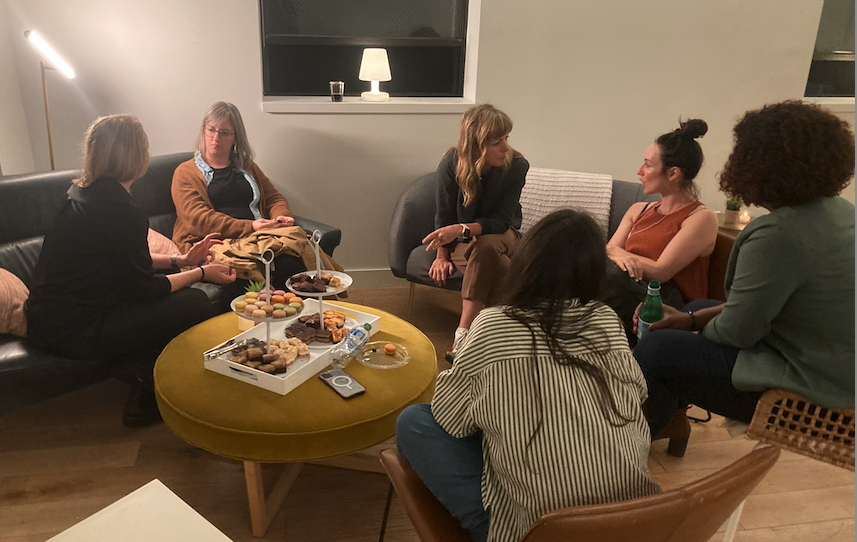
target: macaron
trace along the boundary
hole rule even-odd
[[[292,316],[296,315],[298,311],[297,310],[296,308],[290,305],[291,306],[287,306],[282,310],[284,310],[286,315],[288,316]]]
[[[276,294],[272,296],[271,297],[271,301],[276,304],[277,303],[281,303],[279,304],[285,303],[285,297],[281,295],[276,295]]]
[[[261,307],[261,308],[267,315],[271,315],[274,311],[275,310],[273,306],[271,305],[267,305],[267,304]]]
[[[287,315],[286,311],[279,309],[275,309],[272,314],[273,318],[277,319],[286,317]]]
[[[282,303],[274,303],[273,306],[275,310],[281,310],[285,309],[285,305]]]
[[[268,314],[263,310],[259,309],[257,309],[253,311],[252,316],[255,318],[266,318]]]
[[[245,295],[246,298],[251,298],[255,299],[259,297],[259,293],[257,292],[246,292]]]
[[[247,305],[246,301],[239,301],[235,303],[235,310],[242,313]]]
[[[395,355],[396,353],[396,346],[393,344],[389,343],[384,346],[384,353],[387,355]]]

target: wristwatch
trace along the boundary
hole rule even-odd
[[[178,269],[177,261],[178,255],[179,254],[172,254],[170,257],[171,267],[174,269]]]
[[[462,228],[462,232],[461,237],[464,238],[470,238],[471,236],[471,232],[470,227],[463,223],[461,224],[460,224]]]

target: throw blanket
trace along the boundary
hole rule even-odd
[[[288,254],[302,259],[307,269],[311,271],[316,270],[316,260],[314,250],[307,241],[307,233],[299,226],[276,228],[259,230],[239,239],[227,239],[220,245],[214,245],[212,249],[215,261],[236,269],[237,273],[237,278],[258,281],[264,281],[264,266],[253,254],[260,254],[270,248],[275,255]],[[322,261],[321,269],[343,271],[342,267],[323,251],[318,250]]]
[[[521,194],[520,200],[523,216],[521,232],[525,232],[543,217],[558,209],[571,208],[589,212],[606,235],[608,231],[611,200],[612,200],[612,176],[608,175],[586,173],[531,167],[527,173],[526,182]]]

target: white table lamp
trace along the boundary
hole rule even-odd
[[[371,91],[362,92],[361,99],[365,101],[370,101],[379,102],[389,100],[389,93],[379,91],[379,81],[391,81],[391,73],[386,49],[382,48],[366,48],[364,50],[359,73],[358,78],[363,81],[371,81]]]

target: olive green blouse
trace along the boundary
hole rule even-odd
[[[716,342],[741,348],[732,373],[732,380],[736,389],[758,391],[770,388],[781,388],[794,391],[823,406],[834,408],[855,408],[855,206],[840,197],[817,199],[804,205],[780,208],[751,222],[738,236],[730,256],[725,279],[727,301],[722,312],[705,326],[702,334]]]

